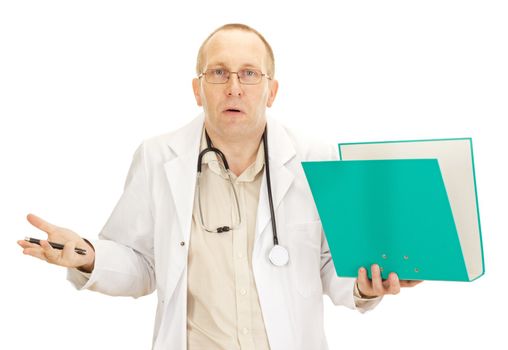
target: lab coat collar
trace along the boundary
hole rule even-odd
[[[188,246],[189,240],[197,172],[197,163],[204,120],[204,114],[201,114],[186,126],[172,133],[168,140],[168,146],[177,157],[164,164],[167,177],[175,203],[182,234],[182,239]],[[271,117],[267,117],[268,139],[268,147],[273,202],[275,212],[294,180],[294,175],[285,166],[296,154],[292,141],[283,126]],[[270,211],[266,186],[266,171],[262,180],[256,229],[256,240],[264,230],[270,221]]]
[[[296,156],[296,152],[293,143],[290,138],[284,127],[271,117],[267,117],[268,142],[269,164],[273,202],[275,214],[277,217],[277,210],[284,197],[294,181],[294,174],[285,165]],[[271,220],[271,215],[270,211],[267,187],[266,171],[265,170],[261,186],[257,216],[255,242],[260,237],[267,227]]]
[[[201,114],[187,125],[171,134],[167,142],[168,146],[176,156],[164,164],[166,176],[173,197],[182,236],[180,238],[188,248],[191,224],[197,172],[197,160],[199,152],[200,138],[204,121],[204,115]]]
[[[193,119],[190,123],[183,127],[177,130],[170,134],[171,137],[169,137],[167,143],[170,149],[174,152],[177,157],[190,153],[194,153],[199,152],[200,139],[204,123],[204,115],[202,112],[200,115]]]
[[[204,114],[202,113],[187,125],[171,134],[171,136],[168,140],[168,145],[177,156],[192,152],[199,152],[199,148],[204,121]],[[268,133],[268,138],[270,161],[282,165],[289,161],[296,153],[293,144],[283,126],[270,116],[267,117]],[[196,158],[197,161],[197,153]]]
[[[280,166],[284,165],[296,155],[296,152],[292,142],[287,133],[284,127],[277,121],[271,117],[267,117],[268,143],[268,147],[270,166],[274,163]]]

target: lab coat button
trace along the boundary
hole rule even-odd
[[[184,240],[183,242],[182,240],[180,243],[181,246],[184,246],[185,244]]]

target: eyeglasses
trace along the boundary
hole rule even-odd
[[[199,79],[205,76],[205,80],[209,83],[214,84],[225,84],[229,79],[232,74],[236,74],[240,83],[247,85],[251,85],[258,84],[264,76],[269,80],[273,79],[268,75],[263,73],[260,70],[248,68],[239,70],[238,72],[232,72],[226,69],[222,68],[216,68],[212,69],[208,69],[204,72],[199,75],[198,78]]]

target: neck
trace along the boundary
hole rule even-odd
[[[213,146],[221,150],[224,154],[227,160],[230,169],[237,177],[244,171],[255,161],[264,130],[264,128],[249,137],[242,139],[228,140],[220,137],[211,130],[207,129],[207,132],[213,144]]]

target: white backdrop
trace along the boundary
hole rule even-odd
[[[65,279],[65,270],[23,255],[15,241],[27,235],[43,237],[24,220],[31,211],[56,224],[74,229],[85,237],[96,237],[119,197],[134,150],[143,139],[181,126],[198,113],[191,90],[196,54],[203,39],[215,28],[228,22],[244,22],[264,34],[275,50],[279,95],[270,113],[294,128],[332,142],[459,137],[473,137],[486,269],[486,275],[474,283],[428,282],[394,297],[387,297],[375,311],[363,315],[332,305],[326,297],[326,328],[330,349],[420,349],[454,347],[506,348],[506,329],[500,322],[506,315],[507,198],[506,131],[504,121],[508,116],[508,11],[504,1],[312,1],[308,2],[238,1],[191,1],[176,3],[157,1],[43,1],[7,0],[0,2],[0,196],[2,231],[0,235],[2,278],[0,292],[1,349],[150,349],[155,308],[154,295],[137,299],[105,296],[87,291],[78,293]]]

